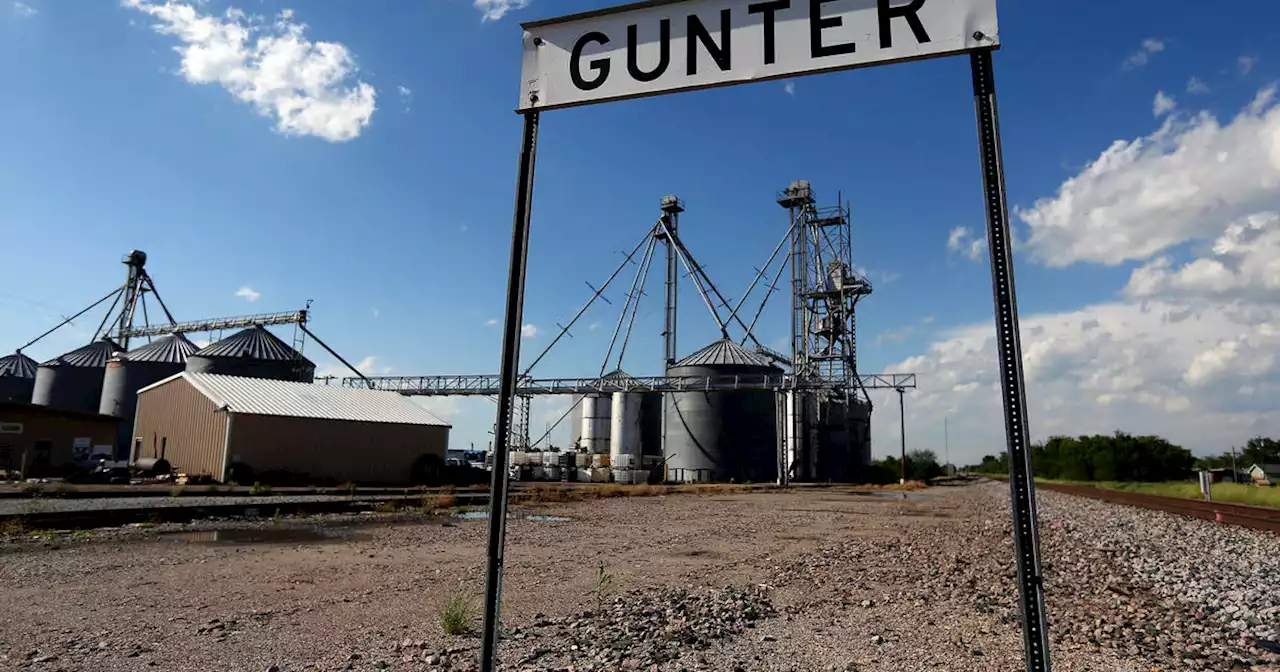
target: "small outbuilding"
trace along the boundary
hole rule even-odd
[[[443,464],[451,426],[399,393],[187,371],[139,389],[131,461],[154,457],[166,460],[174,472],[226,482],[286,480],[296,482],[408,483],[429,464]]]
[[[119,418],[90,412],[59,409],[22,402],[0,401],[0,473],[21,472],[25,478],[64,476],[76,469],[91,466],[100,457],[110,460]]]
[[[1252,482],[1258,485],[1264,485],[1268,486],[1280,484],[1280,464],[1252,464],[1247,471],[1248,476]]]

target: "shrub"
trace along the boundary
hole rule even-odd
[[[255,482],[250,488],[249,495],[258,496],[267,496],[273,493],[272,487],[261,482]]]
[[[471,632],[474,619],[474,610],[471,598],[461,588],[449,598],[441,608],[439,614],[441,626],[446,635],[464,635]]]

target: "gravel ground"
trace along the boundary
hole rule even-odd
[[[207,497],[184,495],[180,497],[159,496],[153,497],[86,498],[63,498],[51,497],[0,499],[0,515],[28,515],[36,513],[165,507],[202,507],[236,505],[273,504],[291,504],[305,502],[349,500],[350,495],[313,495],[291,496],[274,495],[261,497],[243,496],[230,497],[224,496]]]
[[[509,523],[501,656],[506,670],[959,671],[1015,671],[1023,668],[1004,485],[931,489],[927,496],[903,499],[826,489],[791,493],[615,499],[538,508],[537,512],[571,517],[567,523],[516,519]],[[441,633],[439,608],[458,589],[477,596],[483,587],[485,522],[362,515],[256,524],[260,529],[314,527],[336,537],[326,542],[248,545],[165,542],[157,532],[209,528],[209,524],[126,530],[0,544],[0,669],[87,671],[166,669],[225,671],[364,670],[473,670],[479,639]],[[1041,510],[1055,669],[1097,672],[1182,669],[1273,669],[1279,658],[1264,643],[1276,641],[1280,538],[1052,493],[1041,494]]]

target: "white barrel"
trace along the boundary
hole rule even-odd
[[[610,449],[610,441],[609,437],[611,422],[610,414],[611,400],[609,396],[585,396],[582,401],[582,447],[592,454],[608,454]]]
[[[795,480],[807,478],[805,459],[806,452],[804,444],[806,436],[804,418],[805,398],[795,391],[790,391],[786,393],[785,429],[786,443],[785,466],[788,470],[789,479]]]
[[[615,392],[612,398],[610,444],[611,465],[616,468],[631,468],[631,457],[637,458],[641,453],[641,395],[637,393]],[[626,456],[625,463],[619,459]]]

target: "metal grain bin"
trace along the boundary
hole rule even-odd
[[[750,482],[768,482],[776,479],[776,410],[774,393],[770,391],[729,391],[725,392],[679,392],[670,394],[665,405],[667,479],[683,482],[725,481]],[[782,372],[768,360],[727,339],[721,339],[680,361],[666,371],[669,377],[703,377],[748,374],[776,374]]]
[[[109,359],[123,348],[106,337],[95,342],[40,364],[36,374],[32,403],[65,410],[77,410],[97,413],[101,399],[105,369]]]
[[[112,415],[123,419],[116,443],[117,460],[127,454],[131,443],[138,390],[184,371],[188,357],[199,349],[181,333],[175,333],[126,353],[119,353],[107,362],[98,412],[105,415]]]
[[[0,401],[27,403],[31,402],[38,366],[37,362],[19,352],[0,358]]]
[[[311,383],[314,379],[315,365],[300,353],[263,327],[255,325],[199,350],[188,357],[186,370],[195,373],[207,373]]]

